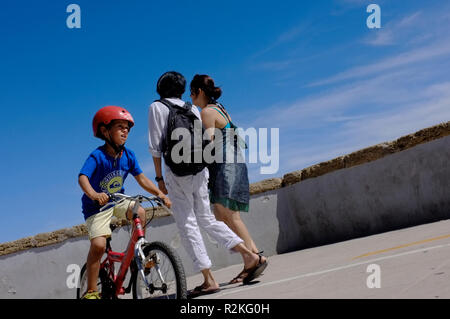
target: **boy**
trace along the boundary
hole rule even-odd
[[[100,295],[97,290],[97,283],[101,259],[105,251],[106,245],[106,238],[111,235],[110,222],[112,216],[131,219],[132,215],[130,202],[126,200],[100,213],[99,208],[109,202],[108,193],[124,192],[123,184],[128,174],[132,174],[143,189],[163,199],[166,206],[171,207],[171,202],[143,173],[133,152],[124,146],[131,128],[135,124],[132,116],[126,109],[116,106],[107,106],[100,109],[95,115],[93,121],[94,136],[105,141],[105,144],[92,152],[84,164],[79,174],[78,181],[84,193],[82,200],[82,206],[91,244],[87,260],[87,267],[88,289],[83,298],[88,299],[100,299]],[[141,207],[138,212],[143,225],[145,225],[145,210]]]

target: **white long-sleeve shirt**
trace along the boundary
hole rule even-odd
[[[160,158],[162,153],[162,142],[166,135],[169,112],[168,107],[160,102],[155,101],[151,104],[149,108],[148,119],[148,130],[149,150],[152,156],[155,157]],[[170,98],[169,101],[174,104],[181,106],[183,106],[185,102],[183,100],[176,98]],[[200,112],[196,106],[192,104],[192,112],[201,120]]]

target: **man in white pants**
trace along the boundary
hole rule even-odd
[[[194,175],[181,176],[175,175],[168,166],[164,164],[165,180],[163,177],[161,159],[163,142],[166,134],[169,112],[168,107],[161,102],[155,101],[149,107],[149,149],[153,158],[158,186],[164,193],[169,195],[172,202],[172,210],[184,247],[193,260],[195,271],[201,271],[204,277],[204,283],[194,289],[193,295],[212,293],[219,290],[219,285],[214,279],[210,269],[212,264],[207,252],[199,227],[203,228],[207,233],[221,245],[230,250],[240,252],[244,261],[244,269],[248,269],[249,276],[254,276],[259,264],[259,256],[253,253],[245,247],[242,240],[222,222],[216,220],[210,209],[209,195],[207,186],[209,174],[207,168]],[[158,81],[157,91],[162,99],[166,99],[173,104],[182,106],[186,103],[181,100],[186,84],[185,78],[177,72],[165,72]],[[201,120],[200,113],[194,104],[191,111]]]

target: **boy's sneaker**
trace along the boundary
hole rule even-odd
[[[101,296],[99,292],[98,291],[94,291],[90,290],[89,291],[85,293],[85,295],[81,298],[84,299],[101,299]]]

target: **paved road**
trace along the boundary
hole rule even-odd
[[[291,299],[308,298],[450,298],[450,220],[438,222],[323,246],[270,257],[269,264],[264,273],[255,284],[245,286],[241,284],[227,285],[225,284],[241,270],[242,265],[237,265],[214,271],[215,278],[221,283],[222,289],[217,293],[206,296],[197,297],[197,299],[207,298],[214,299],[224,298],[229,299],[240,298],[244,299],[275,298]],[[188,278],[188,290],[203,282],[200,274]]]

